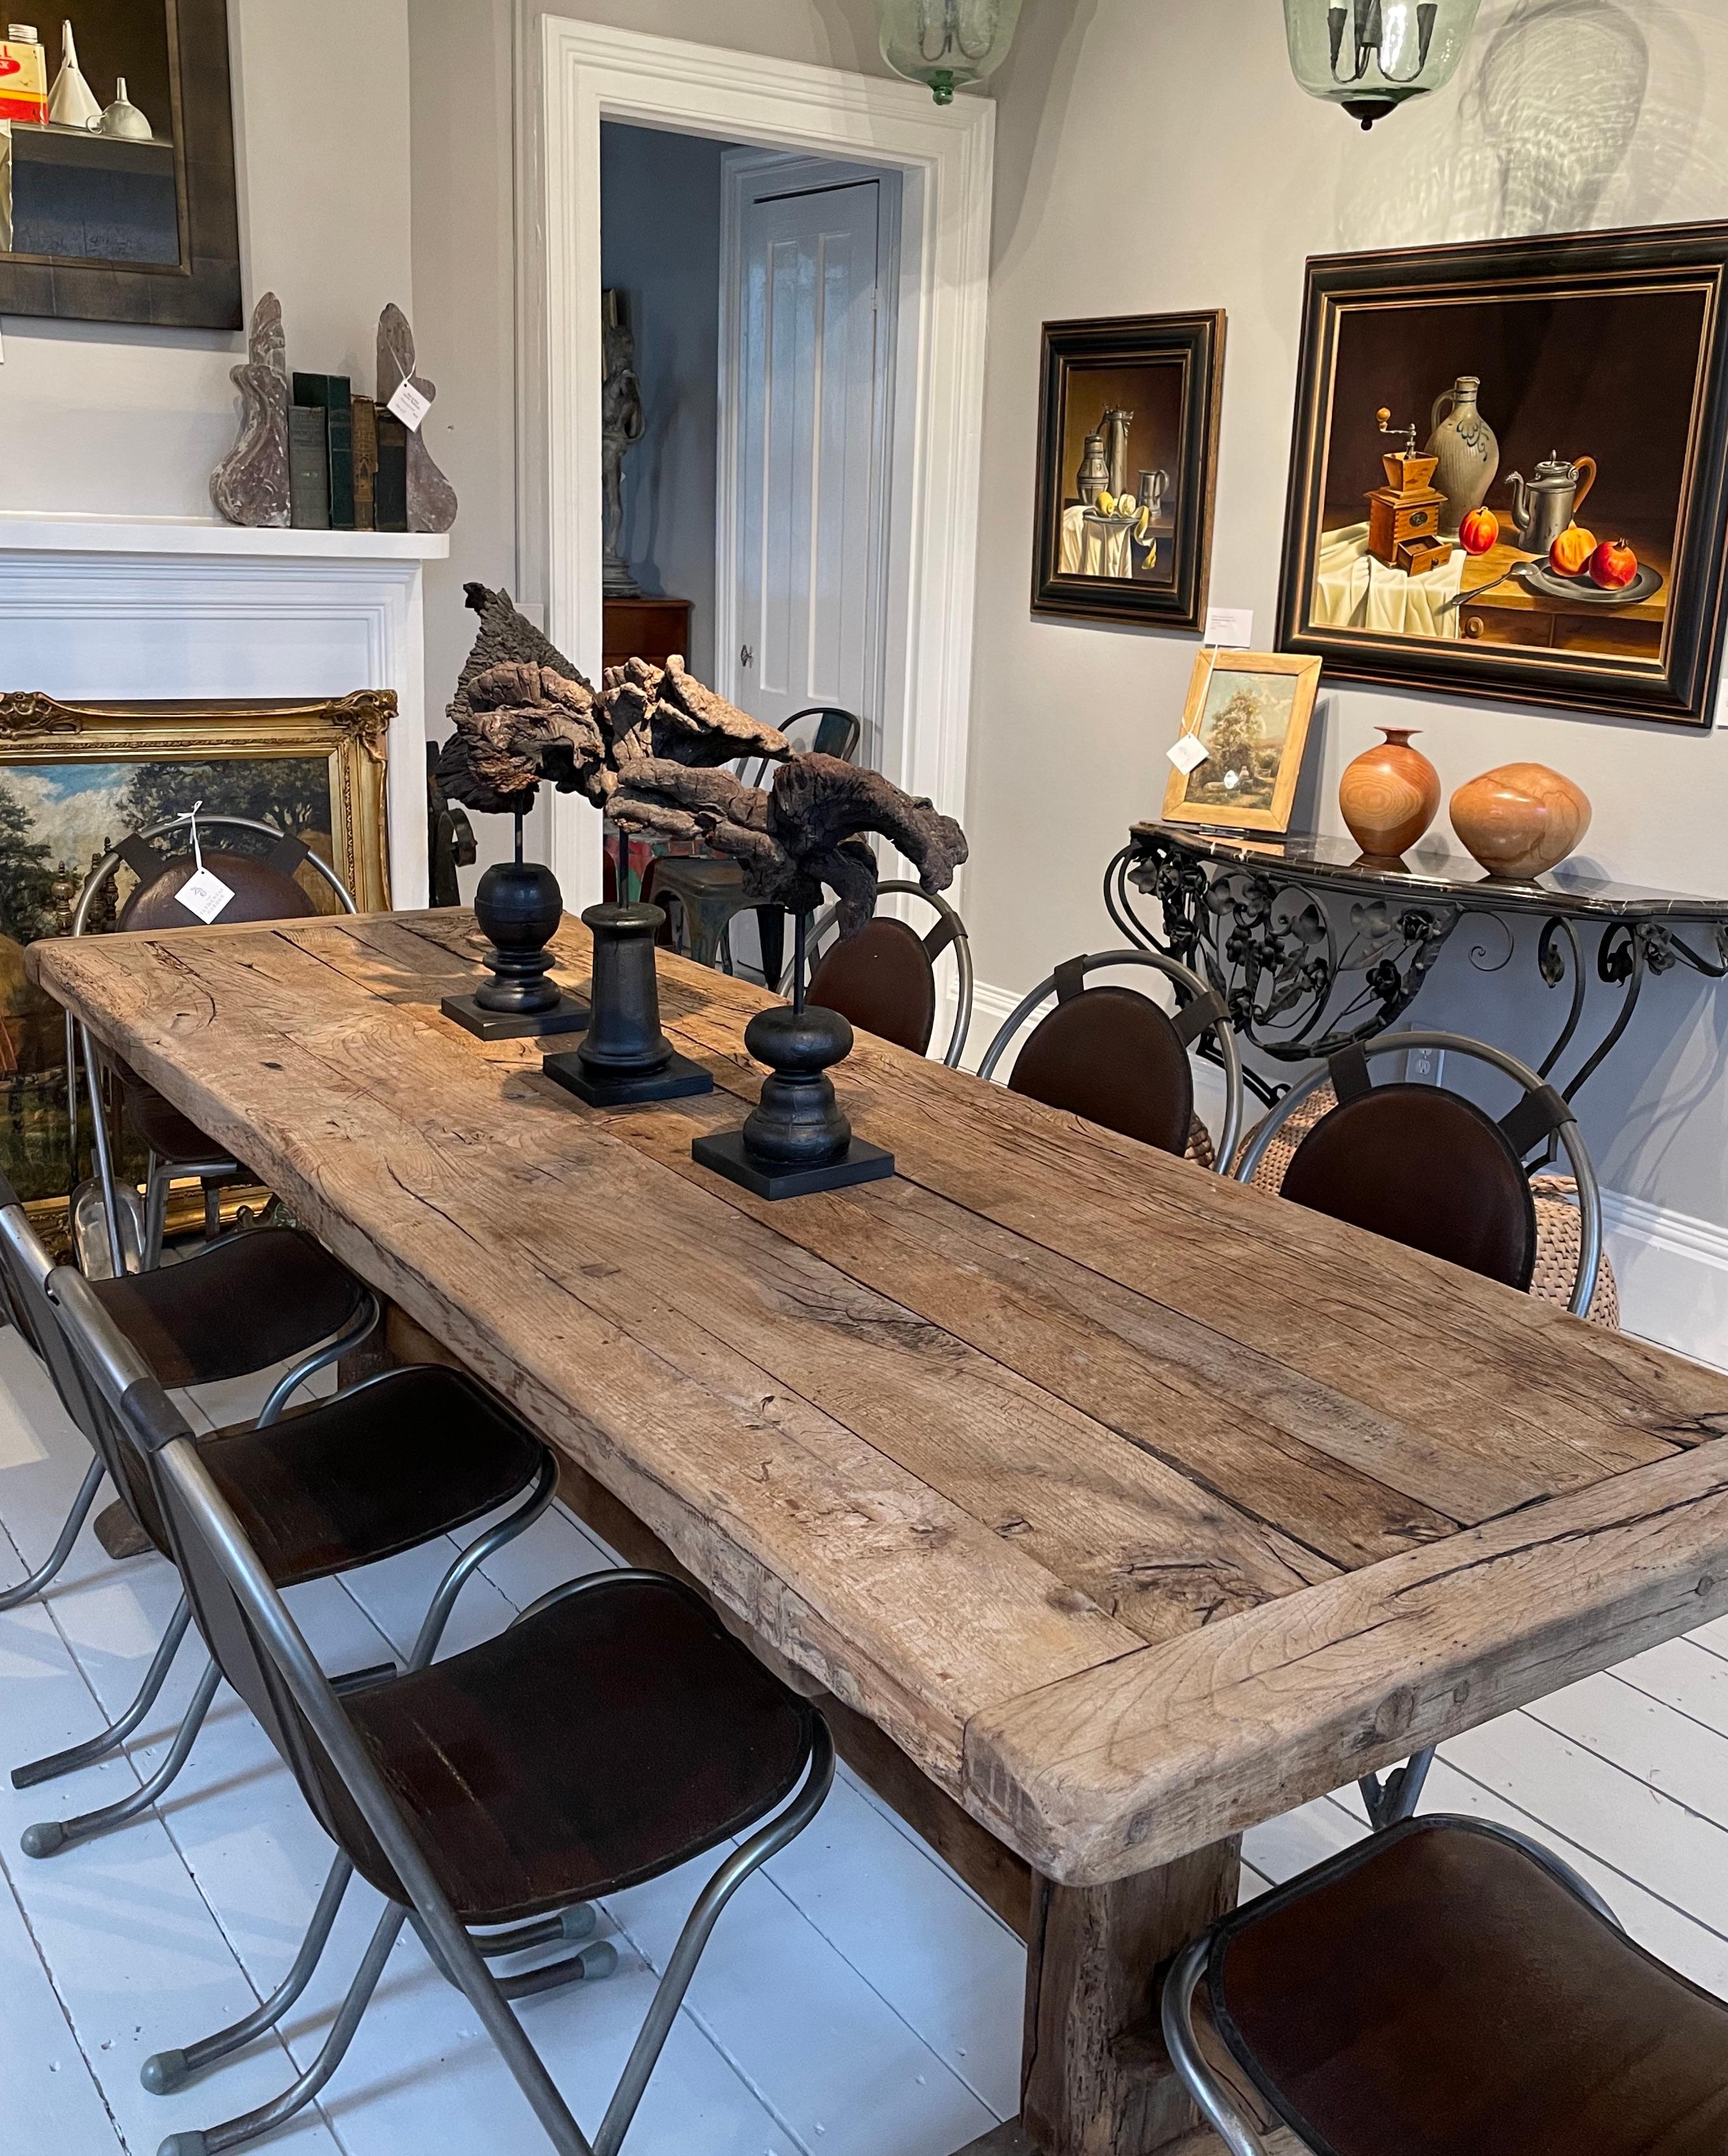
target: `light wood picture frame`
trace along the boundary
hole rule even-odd
[[[1163,810],[1165,821],[1276,834],[1288,831],[1322,668],[1319,658],[1206,648],[1196,655],[1180,737],[1197,737],[1209,753],[1189,771],[1172,767]]]

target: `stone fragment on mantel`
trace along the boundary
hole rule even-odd
[[[212,473],[209,493],[222,517],[236,526],[268,528],[288,526],[291,515],[289,465],[289,387],[285,366],[285,344],[280,303],[274,293],[265,293],[255,306],[249,335],[247,362],[231,370],[230,378],[241,396],[242,418],[237,444]]]
[[[407,459],[408,522],[410,531],[447,532],[455,521],[458,502],[453,486],[436,465],[425,442],[423,424],[408,425]],[[415,372],[416,353],[412,331],[401,309],[392,302],[381,313],[377,336],[377,402],[380,409],[387,408],[399,388],[406,382],[430,406],[437,393],[435,383]]]

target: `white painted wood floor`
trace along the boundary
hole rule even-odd
[[[148,2156],[165,2133],[211,2124],[272,2097],[315,2052],[373,1920],[370,1890],[353,1890],[320,1974],[283,2030],[167,2101],[147,2095],[136,2078],[143,2058],[238,2018],[280,1979],[301,1936],[331,1853],[290,1779],[239,1702],[224,1691],[185,1772],[157,1815],[41,1862],[18,1853],[27,1823],[115,1800],[157,1762],[196,1673],[191,1647],[129,1756],[26,1793],[0,1781],[0,2143],[4,2156]],[[721,1922],[627,2144],[627,2156],[949,2156],[1016,2110],[1023,1954],[1017,1942],[918,1840],[842,1770],[825,1811],[803,1838],[744,1887]],[[1453,1743],[1431,1778],[1424,1804],[1504,1820],[1546,1837],[1607,1896],[1635,1936],[1703,1985],[1728,1997],[1728,1623],[1720,1623]],[[533,2156],[543,2139],[464,1999],[435,1976],[411,1934],[400,1944],[347,2061],[321,2102],[263,2147],[317,2156]],[[130,1698],[176,1596],[171,1568],[154,1556],[111,1565],[87,1533],[48,1599],[0,1617],[0,1768],[59,1748],[92,1732]],[[527,2003],[524,2018],[584,2125],[593,2130],[705,1864],[607,1905],[621,1965],[614,1978]],[[13,1332],[0,1334],[0,1586],[18,1579],[44,1555],[89,1457],[27,1350]],[[403,1651],[450,1550],[445,1545],[296,1594],[296,1613],[327,1668],[355,1668]],[[549,1585],[611,1560],[569,1517],[555,1512],[470,1584],[446,1638],[450,1650],[490,1634]],[[1364,1831],[1354,1793],[1310,1804],[1248,1836],[1244,1891],[1286,1878]],[[234,1419],[260,1386],[201,1398],[213,1423]]]

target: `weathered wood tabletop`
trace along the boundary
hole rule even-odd
[[[480,942],[468,913],[450,911],[37,943],[30,971],[185,1111],[268,1181],[332,1250],[518,1408],[759,1638],[871,1723],[1031,1871],[1024,2134],[1046,2156],[1208,2148],[1158,2046],[1150,1971],[1234,1896],[1240,1830],[1728,1610],[1728,1378],[863,1036],[837,1079],[854,1125],[897,1154],[893,1180],[770,1206],[692,1163],[692,1136],[736,1123],[757,1084],[740,1041],[759,991],[668,957],[661,969],[667,1029],[717,1078],[712,1097],[604,1114],[542,1079],[535,1042],[483,1046],[438,1015],[441,994],[474,983]],[[587,934],[567,920],[557,942],[565,979],[586,978]]]

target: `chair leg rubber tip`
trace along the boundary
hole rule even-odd
[[[19,1844],[23,1854],[33,1858],[44,1858],[53,1855],[67,1844],[69,1838],[64,1823],[55,1820],[36,1822],[26,1828]]]
[[[177,2091],[188,2078],[188,2071],[186,2053],[183,2049],[171,2049],[151,2055],[140,2069],[140,2082],[147,2092],[157,2096],[166,2096]]]
[[[565,1943],[579,1943],[593,1937],[598,1928],[598,1915],[591,1904],[579,1903],[563,1912],[559,1922],[559,1938]]]
[[[611,1975],[618,1967],[619,1957],[616,1948],[609,1940],[603,1940],[586,1948],[579,1957],[581,1974],[584,1981],[593,1981]]]
[[[166,2138],[158,2147],[157,2156],[208,2156],[208,2136],[203,2131],[193,2130],[177,2133]]]

